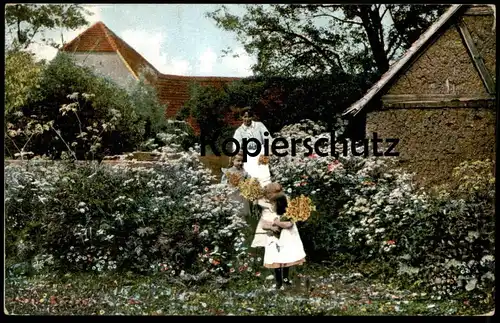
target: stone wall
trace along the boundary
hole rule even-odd
[[[400,142],[396,148],[400,155],[401,166],[411,172],[417,172],[416,180],[423,185],[441,184],[449,181],[453,168],[458,166],[462,161],[484,159],[495,160],[495,110],[483,108],[436,108],[432,109],[397,109],[371,112],[367,114],[366,137],[370,139],[375,131],[379,138],[399,138]]]

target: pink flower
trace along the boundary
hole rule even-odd
[[[386,242],[388,243],[387,244],[391,245],[395,245],[395,241],[394,240],[390,240]]]
[[[313,159],[318,157],[318,155],[314,153],[308,156],[308,157],[312,159]]]
[[[261,274],[260,272],[256,272],[255,274],[258,278]]]
[[[341,163],[337,160],[335,160],[335,161],[329,164],[328,167],[328,171],[331,172],[333,171],[340,166],[341,166]]]

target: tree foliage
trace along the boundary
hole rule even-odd
[[[222,87],[214,87],[193,85],[190,98],[179,113],[178,118],[184,119],[191,115],[197,122],[205,139],[221,144],[223,140],[234,133],[234,127],[228,124],[229,116],[234,120],[240,117],[238,111],[245,106],[251,106],[256,113],[257,118],[264,123],[271,133],[275,133],[286,125],[299,122],[300,120],[307,119],[324,122],[330,130],[334,130],[337,125],[339,115],[345,107],[359,98],[369,85],[362,77],[355,77],[341,72],[334,75],[321,75],[313,77],[269,77],[263,76],[248,78],[232,82]]]
[[[9,51],[6,53],[5,74],[5,106],[4,113],[6,114],[10,112],[14,109],[21,106],[27,102],[29,95],[33,93],[32,89],[38,87],[40,78],[44,65],[42,62],[37,62],[33,54],[29,52],[21,51]]]
[[[31,89],[26,97],[25,103],[6,114],[6,139],[7,155],[14,156],[19,153],[30,152],[35,155],[58,159],[68,153],[73,159],[100,159],[106,155],[127,152],[137,149],[148,136],[153,136],[164,127],[166,122],[164,114],[160,113],[162,106],[156,99],[152,89],[143,84],[139,84],[131,91],[120,87],[108,79],[94,74],[90,68],[77,66],[70,55],[59,53],[42,72],[37,86]],[[147,135],[145,126],[149,123],[150,129]]]
[[[45,32],[49,30],[59,29],[64,30],[75,30],[88,24],[86,16],[93,14],[87,10],[80,4],[11,4],[6,6],[5,11],[5,24],[6,32],[10,37],[11,42],[8,46],[12,46],[16,48],[26,49],[34,42],[35,36],[40,35],[43,43],[57,48],[65,42],[62,38],[60,43],[53,38],[45,36]]]
[[[240,16],[234,14],[225,6],[206,14],[222,29],[235,33],[247,52],[257,56],[258,60],[253,69],[256,74],[298,76],[334,73],[340,71],[371,77],[379,75],[387,70],[391,62],[395,59],[416,40],[445,9],[445,5],[395,5],[391,4],[353,5],[319,4],[308,5],[296,4],[274,4],[270,5],[245,5],[246,12]]]

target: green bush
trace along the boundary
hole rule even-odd
[[[230,115],[235,118],[239,117],[237,110],[246,106],[252,106],[258,117],[272,133],[277,132],[286,125],[297,123],[304,119],[309,119],[317,122],[324,121],[329,131],[337,127],[339,114],[349,105],[361,96],[366,85],[363,80],[343,74],[308,78],[254,77],[231,82],[220,87],[202,86],[194,84],[191,90],[190,98],[179,113],[178,117],[184,119],[190,115],[195,118],[206,137],[216,141],[215,133],[225,125],[224,116]]]
[[[158,103],[153,89],[141,83],[127,90],[122,88],[105,78],[97,76],[88,68],[77,66],[69,55],[61,53],[43,69],[36,87],[31,88],[28,97],[22,105],[10,111],[6,116],[7,133],[6,144],[10,157],[27,152],[53,159],[59,159],[66,153],[77,159],[102,159],[105,155],[122,153],[137,149],[143,141],[154,135],[165,125],[164,106]]]

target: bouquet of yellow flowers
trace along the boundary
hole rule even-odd
[[[239,182],[239,186],[240,192],[242,196],[250,201],[254,201],[259,199],[264,196],[264,192],[263,189],[257,179],[253,178],[249,178],[243,180]]]
[[[294,198],[289,201],[285,214],[281,218],[282,220],[286,220],[294,222],[304,222],[310,217],[311,213],[316,210],[315,206],[313,205],[312,201],[309,197],[302,195],[298,197]]]
[[[228,180],[228,182],[231,186],[238,187],[242,178],[241,174],[236,173],[232,172],[226,172],[225,174]]]
[[[269,156],[261,155],[260,155],[258,160],[258,164],[261,165],[265,165],[269,164]]]

